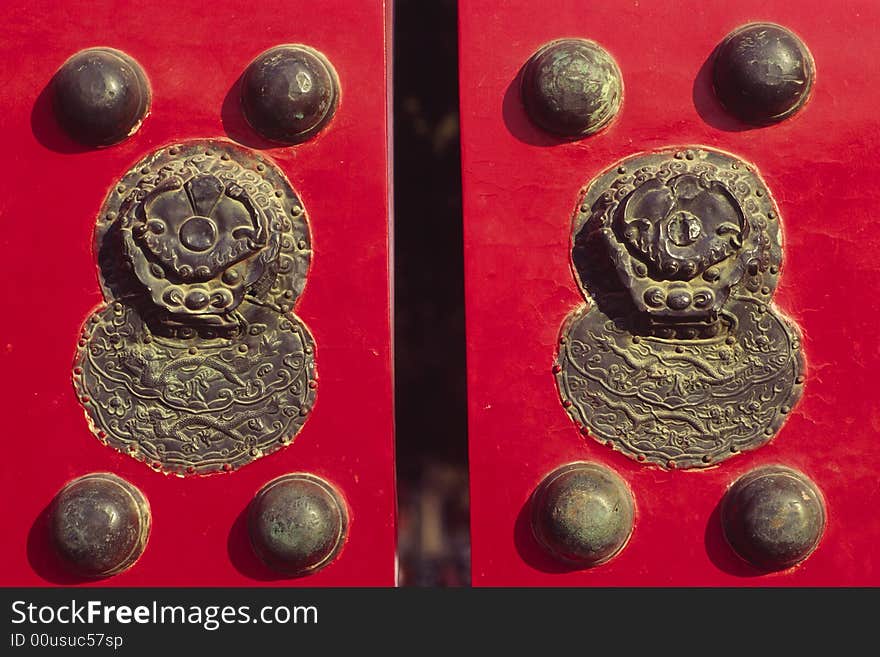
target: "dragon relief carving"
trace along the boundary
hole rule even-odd
[[[96,244],[103,292],[108,304],[91,314],[84,327],[74,369],[74,385],[94,432],[102,442],[161,471],[183,475],[229,471],[289,444],[306,420],[316,398],[315,344],[304,323],[292,313],[293,303],[304,287],[311,251],[306,215],[298,198],[280,170],[266,160],[224,141],[202,140],[161,148],[130,169],[104,203],[96,230]]]
[[[582,292],[590,303],[573,311],[563,324],[554,371],[563,406],[584,432],[639,461],[671,469],[705,467],[764,444],[776,434],[802,393],[804,364],[797,327],[769,302],[778,279],[782,253],[780,217],[767,189],[751,165],[721,152],[697,148],[630,157],[589,184],[574,217],[572,258]]]

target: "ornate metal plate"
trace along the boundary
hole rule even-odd
[[[770,303],[781,263],[781,222],[774,202],[753,166],[721,152],[697,148],[630,157],[592,181],[574,216],[572,258],[581,288],[590,305],[577,308],[563,323],[555,372],[563,406],[584,431],[635,459],[669,468],[686,468],[712,466],[738,452],[756,448],[774,437],[801,394],[804,366],[797,327]]]
[[[288,444],[304,423],[315,398],[316,377],[313,341],[305,325],[292,312],[294,301],[304,288],[311,252],[309,232],[303,205],[280,170],[267,159],[227,142],[204,140],[162,147],[133,167],[109,193],[97,221],[96,242],[102,289],[108,305],[93,312],[84,326],[74,371],[74,384],[93,431],[102,442],[164,472],[183,474],[229,471]]]

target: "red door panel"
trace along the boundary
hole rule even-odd
[[[6,585],[89,583],[67,574],[51,554],[41,516],[59,489],[71,479],[92,472],[114,472],[142,490],[152,509],[152,532],[142,557],[129,570],[98,583],[106,585],[393,585],[395,581],[395,523],[391,355],[389,243],[388,7],[381,0],[353,3],[340,0],[308,5],[272,0],[247,7],[235,2],[134,4],[113,2],[11,2],[4,5],[0,58],[7,74],[0,98],[0,132],[7,155],[1,165],[4,192],[0,265],[7,319],[0,330],[6,449],[1,478],[4,537],[0,551]],[[314,337],[319,386],[310,417],[291,445],[228,473],[185,477],[167,476],[105,446],[92,435],[71,383],[78,336],[89,313],[103,302],[91,240],[104,197],[128,169],[157,148],[192,139],[226,139],[278,165],[307,209],[313,249],[307,284],[294,309]],[[345,498],[349,519],[348,537],[335,561],[310,577],[291,579],[266,568],[254,555],[248,541],[246,510],[255,493],[270,480],[290,472],[308,472],[330,481]],[[52,113],[49,81],[68,56],[93,45],[120,49],[140,62],[152,87],[152,108],[140,129],[126,141],[100,149],[79,146],[61,130]],[[341,92],[335,118],[315,137],[295,146],[262,140],[246,123],[239,105],[239,77],[255,57],[272,46],[303,43],[326,54],[338,74]]]
[[[720,3],[581,2],[556,0],[546,3],[469,0],[460,5],[460,61],[473,559],[473,578],[476,585],[582,586],[603,585],[877,585],[880,578],[875,548],[880,532],[874,511],[880,497],[874,474],[880,464],[876,443],[878,412],[875,373],[880,363],[875,330],[880,272],[875,254],[880,240],[869,224],[880,194],[875,183],[880,132],[874,110],[880,99],[868,62],[876,60],[880,8],[875,3],[852,1],[836,5],[773,0]],[[586,302],[577,285],[571,259],[572,220],[588,182],[632,155],[695,146],[724,151],[755,165],[774,198],[784,227],[784,257],[773,302],[801,328],[806,369],[802,397],[774,439],[762,447],[734,456],[713,467],[682,471],[641,463],[580,433],[561,403],[553,371],[561,328],[568,314]],[[634,494],[634,531],[617,557],[587,570],[562,566],[538,546],[530,526],[530,496],[543,478],[557,467],[576,461],[598,462],[618,474]],[[726,545],[721,526],[721,502],[729,486],[742,475],[764,465],[783,465],[803,472],[822,490],[828,521],[816,551],[795,567],[770,572],[747,565]],[[711,55],[718,44],[734,29],[755,20],[782,24],[804,39],[815,61],[816,79],[809,102],[792,117],[772,125],[753,127],[733,119],[718,103],[711,88]],[[530,122],[520,101],[519,70],[542,44],[565,37],[590,39],[607,49],[620,67],[624,90],[620,111],[609,126],[588,138],[569,140],[552,137]]]

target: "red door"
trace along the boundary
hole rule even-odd
[[[6,2],[0,50],[8,75],[0,100],[5,149],[2,257],[3,296],[9,311],[1,333],[7,456],[2,467],[4,585],[36,585],[98,582],[113,585],[393,585],[396,577],[389,264],[388,9],[385,2],[322,2],[319,7],[270,0],[244,10],[239,2],[167,3],[122,8],[114,2]],[[99,532],[126,555],[90,554],[88,531]],[[120,479],[85,480],[56,499],[67,483],[92,473],[110,473]],[[119,528],[107,518],[115,512],[130,524]]]
[[[879,13],[876,3],[853,0],[834,7],[781,0],[736,3],[506,2],[472,0],[460,4],[461,98],[473,560],[473,580],[477,585],[876,585],[880,580],[876,557],[877,451],[876,337],[879,239],[868,223],[877,202],[878,90],[867,62],[876,60]]]

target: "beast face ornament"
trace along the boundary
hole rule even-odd
[[[160,471],[182,475],[230,471],[288,444],[304,424],[315,398],[316,379],[314,343],[305,325],[291,311],[304,286],[311,255],[310,237],[303,205],[280,170],[265,158],[225,141],[199,140],[163,147],[136,164],[109,193],[97,222],[95,243],[102,289],[107,305],[95,311],[84,325],[74,371],[74,384],[93,431],[104,444],[126,453]]]
[[[572,259],[581,290],[590,304],[576,309],[564,322],[554,371],[563,405],[583,432],[637,460],[669,469],[712,466],[739,452],[757,448],[773,438],[802,393],[804,365],[797,327],[771,304],[782,258],[780,217],[776,206],[753,166],[725,153],[696,148],[631,156],[590,183],[573,218]]]

